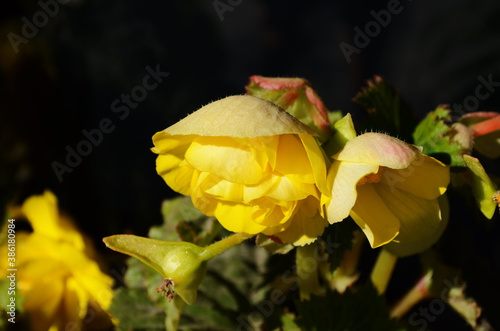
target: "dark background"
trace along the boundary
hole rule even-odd
[[[342,42],[354,45],[355,26],[363,30],[366,24],[374,19],[369,12],[387,9],[388,1],[294,1],[232,0],[234,5],[220,16],[211,0],[150,1],[139,3],[117,1],[79,0],[60,5],[57,11],[26,44],[20,44],[17,54],[7,36],[12,33],[22,36],[23,16],[33,23],[33,15],[42,10],[37,1],[4,2],[0,14],[0,179],[2,204],[20,202],[27,196],[49,189],[55,192],[63,209],[74,217],[81,228],[99,243],[103,236],[127,232],[145,235],[150,225],[161,223],[160,205],[163,199],[175,195],[155,172],[155,155],[150,151],[152,135],[205,104],[228,95],[243,93],[250,75],[279,76],[297,76],[307,78],[331,111],[339,109],[353,114],[355,123],[363,119],[364,113],[351,99],[367,80],[377,73],[398,88],[420,118],[440,104],[461,104],[466,97],[474,95],[480,74],[500,82],[500,2],[492,0],[471,1],[401,1],[402,12],[391,16],[391,22],[348,62],[338,45]],[[51,165],[55,161],[64,165],[68,146],[75,148],[84,138],[82,131],[96,129],[103,118],[110,118],[116,127],[69,173],[64,173],[60,183]],[[147,67],[157,67],[171,74],[122,120],[110,110],[112,102],[142,83]],[[478,110],[500,111],[500,91],[496,91],[480,102]]]

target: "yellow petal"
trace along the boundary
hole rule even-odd
[[[362,230],[365,234],[370,243],[371,247],[375,248],[385,244],[391,241],[399,234],[400,222],[386,202],[385,198],[380,197],[375,189],[376,184],[366,184],[358,187],[358,199],[353,207],[350,215]]]
[[[265,137],[249,138],[241,139],[241,141],[244,141],[249,147],[255,160],[258,162],[262,169],[266,169],[268,164],[274,169],[276,162],[276,154],[279,141],[279,136],[271,136],[269,137]]]
[[[244,204],[248,204],[252,201],[268,195],[270,192],[274,191],[276,187],[280,184],[282,178],[283,177],[275,174],[271,174],[262,181],[255,185],[244,185],[243,200]]]
[[[394,255],[400,257],[404,257],[416,254],[423,252],[429,248],[438,241],[442,234],[445,230],[448,223],[449,215],[449,204],[446,195],[441,195],[438,199],[439,204],[441,209],[442,219],[438,226],[431,236],[422,239],[422,240],[411,242],[400,242],[397,237],[391,242],[384,246],[384,249],[386,249]]]
[[[240,95],[236,96],[231,96],[208,104],[175,124],[164,130],[164,132],[174,135],[224,136],[229,137],[249,138],[280,135],[283,134],[303,134],[316,135],[316,133],[287,112],[270,101],[264,100],[257,97],[246,95]]]
[[[64,238],[64,234],[58,224],[59,213],[57,206],[57,199],[53,193],[49,191],[45,191],[42,195],[37,195],[29,197],[23,204],[22,211],[30,222],[34,231],[39,234],[43,234],[51,238],[60,239]]]
[[[450,175],[449,168],[434,158],[422,154],[410,164],[408,168],[399,170],[387,169],[382,174],[381,183],[384,183],[389,190],[393,192],[399,189],[425,199],[435,199],[445,192],[450,180]]]
[[[62,313],[60,310],[60,305],[64,291],[65,285],[62,279],[53,278],[51,279],[43,278],[33,286],[29,292],[24,294],[25,298],[23,309],[28,312],[29,315],[32,322],[33,331],[46,331],[54,322],[58,314]]]
[[[399,219],[400,223],[399,236],[395,239],[401,242],[416,242],[429,237],[437,230],[442,219],[439,204],[437,199],[429,200],[420,198],[406,192],[398,190],[392,192],[384,185],[374,185],[377,192],[394,215]]]
[[[327,208],[327,214],[328,220],[331,224],[342,221],[344,219],[349,216],[350,211],[355,204],[357,197],[358,181],[365,176],[371,173],[376,173],[378,170],[378,166],[371,164],[355,163],[335,161],[331,167],[328,175],[329,181],[333,181],[331,193],[331,200]]]
[[[295,208],[297,204],[297,201],[280,201],[269,198],[262,198],[257,201],[257,205],[252,215],[254,222],[264,225],[268,227],[274,227],[279,226],[287,222],[293,214],[295,212]]]
[[[258,207],[245,205],[243,204],[227,202],[221,202],[216,205],[215,212],[215,216],[224,228],[233,232],[241,232],[251,234],[256,234],[261,232],[267,227],[265,226],[254,222],[253,214]]]
[[[277,154],[276,171],[283,175],[288,177],[294,181],[308,183],[314,183],[315,181],[313,172],[310,161],[303,144],[299,137],[294,135],[282,135],[280,138]]]
[[[213,185],[207,186],[205,192],[213,196],[218,199],[222,200],[227,201],[239,202],[243,200],[243,195],[244,185],[237,183],[233,183],[225,180],[221,180]]]
[[[265,173],[258,163],[254,159],[248,146],[226,137],[200,137],[195,139],[186,152],[186,161],[196,169],[214,174],[223,178],[231,182],[246,184],[255,184],[261,181],[264,177]]]
[[[337,160],[362,163],[373,164],[395,169],[402,169],[408,167],[412,161],[416,158],[419,153],[417,148],[398,139],[384,134],[369,132],[356,137],[348,142],[340,152],[332,157]]]
[[[88,294],[76,283],[75,279],[70,277],[66,281],[66,291],[65,291],[62,304],[63,308],[66,313],[65,323],[71,322],[75,327],[79,326],[87,311],[87,307],[89,300]]]
[[[305,199],[308,195],[316,195],[316,190],[314,184],[306,184],[294,182],[287,177],[280,176],[276,176],[277,180],[277,184],[274,189],[266,194],[267,196],[280,201],[292,201]]]
[[[322,151],[319,147],[317,141],[313,137],[306,135],[299,135],[300,138],[304,146],[310,162],[311,168],[312,168],[315,182],[321,192],[325,194],[328,193],[328,188],[326,184],[326,179],[327,171],[326,173],[327,162],[325,156]]]
[[[197,136],[195,135],[191,135],[173,136],[163,131],[160,131],[153,135],[152,139],[155,147],[152,148],[152,151],[157,154],[172,154],[182,158],[185,152],[189,145]]]
[[[297,246],[301,246],[309,244],[315,241],[323,232],[328,223],[319,213],[319,203],[317,199],[312,197],[311,197],[299,202],[297,206],[297,211],[295,215],[290,218],[288,227],[283,231],[273,235],[277,237],[284,243],[291,243]]]
[[[165,156],[160,154],[157,158],[157,172],[164,180],[171,189],[181,194],[186,195],[190,195],[190,188],[192,179],[194,175],[194,170],[192,166],[186,163],[172,170],[163,171],[164,161]]]

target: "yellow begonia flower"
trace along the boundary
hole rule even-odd
[[[29,316],[33,330],[56,330],[81,329],[83,318],[88,323],[104,318],[108,318],[105,311],[110,305],[113,293],[112,289],[113,279],[101,272],[98,265],[89,255],[91,249],[82,236],[74,227],[69,219],[59,213],[57,206],[57,198],[47,190],[44,194],[30,197],[25,201],[20,210],[22,216],[26,217],[34,232],[16,231],[16,273],[17,287],[24,299],[22,308]],[[5,273],[8,266],[4,265],[7,259],[0,259],[0,276],[5,277]],[[7,256],[7,246],[0,247],[0,256]]]
[[[425,155],[416,147],[388,135],[377,133],[365,133],[348,141],[338,153],[333,156],[334,161],[329,171],[328,180],[332,194],[324,197],[323,201],[327,206],[327,216],[330,223],[340,222],[350,215],[363,231],[373,248],[386,244],[392,241],[404,243],[409,242],[417,242],[431,236],[439,227],[442,217],[438,198],[445,192],[450,180],[449,168],[435,159]]]
[[[315,133],[281,108],[271,102],[252,96],[243,95],[228,97],[205,106],[177,123],[153,136],[154,147],[152,151],[159,154],[156,163],[157,171],[174,191],[190,196],[195,206],[208,216],[215,216],[224,227],[231,231],[252,234],[261,233],[278,238],[283,242],[298,245],[310,244],[321,234],[328,223],[322,216],[320,205],[321,193],[326,193],[326,159],[314,137]]]

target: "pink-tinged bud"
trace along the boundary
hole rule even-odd
[[[310,87],[310,83],[306,80],[301,78],[284,78],[266,77],[255,75],[250,77],[250,83],[246,86],[247,94],[255,96],[271,101],[282,108],[318,133],[320,141],[325,142],[328,138],[331,131],[331,127],[327,109],[320,98],[314,90]]]
[[[263,89],[274,91],[288,89],[299,89],[310,83],[308,81],[302,78],[289,78],[269,77],[265,77],[257,75],[252,75],[254,76],[250,76],[250,81],[256,84]]]
[[[500,130],[500,114],[495,117],[489,119],[474,125],[471,128],[472,132],[475,137],[480,136]]]
[[[306,94],[307,98],[315,107],[316,112],[314,112],[310,115],[313,117],[315,123],[319,128],[323,132],[330,132],[331,127],[328,118],[328,114],[327,110],[325,106],[320,98],[314,90],[308,86],[306,86]]]
[[[500,113],[494,112],[477,112],[463,115],[458,122],[460,122],[468,127],[474,138],[474,148],[480,153],[488,157],[493,158],[500,157]]]

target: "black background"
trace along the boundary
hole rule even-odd
[[[363,30],[367,23],[374,20],[371,12],[386,9],[389,1],[293,1],[233,0],[231,8],[219,15],[212,0],[188,0],[136,2],[81,0],[62,5],[27,43],[20,44],[17,54],[8,38],[9,32],[22,36],[23,16],[30,21],[41,8],[36,1],[5,2],[0,13],[0,165],[1,203],[19,202],[29,195],[49,189],[55,192],[63,209],[74,217],[82,230],[93,237],[101,250],[100,237],[127,232],[145,235],[150,225],[161,223],[160,205],[162,200],[175,195],[155,172],[155,155],[150,151],[152,135],[205,104],[228,95],[243,93],[250,75],[303,77],[309,80],[328,108],[352,113],[356,124],[365,114],[351,99],[367,80],[377,73],[398,88],[420,118],[440,104],[461,104],[466,97],[474,94],[480,75],[500,82],[500,2],[492,0],[470,1],[401,1],[402,12],[392,16],[391,21],[348,63],[339,46],[343,42],[354,45],[355,26]],[[103,118],[110,118],[116,127],[69,173],[64,173],[60,183],[52,167],[54,161],[64,163],[68,146],[75,148],[84,137],[81,131],[96,129]],[[157,67],[170,75],[121,121],[110,109],[113,101],[142,83],[146,66]],[[496,91],[480,102],[478,110],[500,111],[500,91]],[[498,169],[498,160],[490,164]]]

